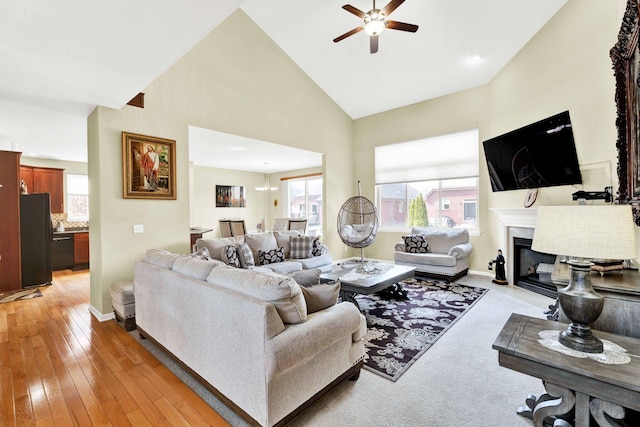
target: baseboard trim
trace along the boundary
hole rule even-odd
[[[468,274],[473,275],[488,277],[494,277],[494,273],[489,271],[485,271],[469,270]]]
[[[90,305],[89,309],[90,313],[99,321],[102,322],[111,320],[115,319],[115,315],[114,315],[113,311],[110,312],[106,314],[102,314],[97,308],[92,305]]]

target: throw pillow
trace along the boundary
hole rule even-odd
[[[307,287],[301,286],[301,290],[307,306],[307,312],[308,314],[316,312],[332,306],[337,303],[340,289],[340,281],[329,284],[323,284]]]
[[[283,262],[284,260],[284,250],[282,246],[280,248],[267,251],[258,250],[258,265],[265,265],[274,263]]]
[[[211,259],[209,251],[206,247],[202,247],[195,252],[189,255],[192,257],[206,260]]]
[[[291,277],[301,286],[309,286],[321,284],[319,278],[321,271],[317,268],[312,269],[295,271],[288,274]]]
[[[314,242],[313,240],[312,256],[316,257],[322,255],[322,245],[319,237],[315,237]]]
[[[244,235],[244,242],[248,244],[252,251],[254,259],[259,259],[259,250],[266,252],[278,248],[283,245],[278,244],[273,232],[266,232],[264,233],[252,233]]]
[[[239,259],[237,247],[233,245],[227,245],[223,248],[222,255],[222,261],[231,266],[236,268],[240,268],[241,264]]]
[[[313,249],[314,237],[310,236],[297,236],[295,237],[290,237],[290,258],[295,259],[302,259],[311,258]]]
[[[255,266],[255,261],[252,250],[247,243],[239,243],[235,246],[237,247],[238,257],[242,268],[249,268]]]
[[[406,252],[411,253],[429,253],[430,249],[428,244],[424,236],[419,234],[415,235],[403,236],[404,242],[405,242]]]

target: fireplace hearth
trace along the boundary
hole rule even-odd
[[[557,256],[538,252],[531,250],[532,239],[527,238],[513,237],[514,256],[513,271],[514,284],[519,287],[556,299],[558,295],[556,286],[551,280],[551,273]]]

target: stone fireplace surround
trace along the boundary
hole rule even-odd
[[[499,247],[496,249],[502,249],[506,262],[505,269],[507,280],[510,285],[514,284],[514,237],[533,239],[534,230],[537,217],[537,208],[515,208],[509,209],[493,208],[491,210],[497,213],[499,222],[498,231],[498,241]]]

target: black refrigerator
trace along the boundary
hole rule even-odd
[[[50,285],[52,280],[51,255],[52,233],[52,222],[50,208],[50,198],[48,193],[37,193],[20,196],[20,218],[22,281],[22,288],[37,285]]]

